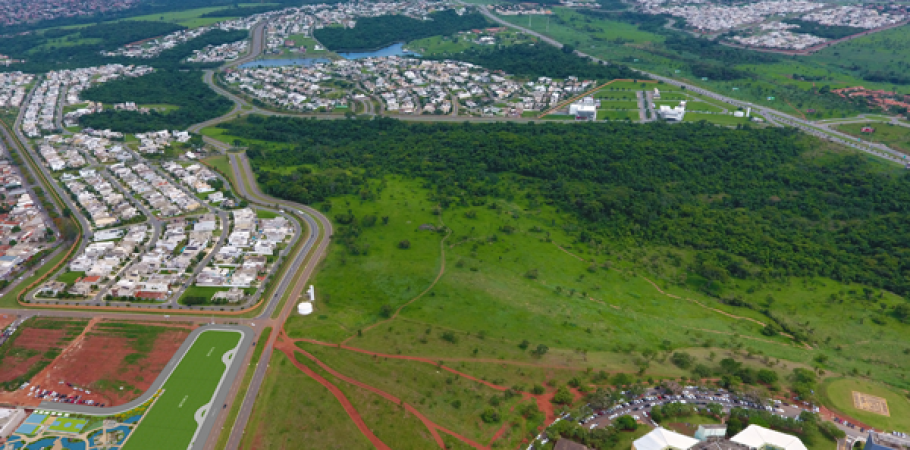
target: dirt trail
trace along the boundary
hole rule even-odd
[[[437,431],[442,431],[455,437],[473,447],[480,449],[487,448],[482,445],[470,439],[437,424],[425,416],[411,405],[403,401],[399,398],[393,395],[367,384],[342,374],[336,371],[308,352],[304,350],[294,347],[289,341],[282,339],[282,351],[286,352],[284,348],[288,347],[305,356],[334,376],[344,381],[377,394],[395,404],[400,405],[420,419],[432,434],[440,448],[445,449],[444,443]]]
[[[294,355],[295,351],[292,346],[282,345],[282,342],[276,342],[275,348],[285,354],[296,367],[310,377],[324,386],[338,399],[345,411],[361,432],[377,449],[384,450],[391,450],[391,448],[378,438],[369,428],[365,423],[360,415],[348,399],[339,388],[315,372],[305,365],[297,361]]]
[[[392,316],[385,320],[373,324],[361,330],[361,332],[366,332],[378,326],[396,319],[403,309],[421,298],[432,290],[444,274],[446,267],[445,244],[446,240],[451,236],[452,231],[448,230],[446,236],[440,241],[441,261],[440,269],[436,277],[426,289],[406,303],[402,305],[396,310]],[[342,344],[346,343],[358,335],[352,335],[343,341]],[[442,225],[445,226],[443,221]]]

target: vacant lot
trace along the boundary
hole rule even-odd
[[[23,323],[14,335],[0,350],[0,365],[3,369],[0,373],[0,389],[10,391],[17,389],[22,383],[30,379],[58,356],[62,348],[82,332],[88,322],[87,320],[77,320],[49,318],[32,318]]]
[[[856,137],[860,138],[865,141],[881,143],[904,153],[910,153],[910,128],[891,124],[876,122],[868,122],[864,123],[858,123],[846,124],[837,126],[838,130]],[[875,131],[871,133],[864,133],[861,131],[863,127],[872,127]]]
[[[51,385],[63,381],[90,390],[99,395],[108,406],[123,404],[136,398],[148,388],[184,341],[191,330],[189,327],[123,322],[101,322],[92,327],[81,340],[77,342],[56,360],[51,368],[40,375],[41,380],[34,380],[33,384]]]

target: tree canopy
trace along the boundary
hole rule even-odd
[[[376,49],[396,43],[414,40],[439,35],[450,35],[460,31],[487,27],[489,23],[485,17],[476,12],[459,15],[452,9],[429,14],[429,20],[420,20],[400,15],[390,15],[357,19],[355,28],[329,27],[315,30],[313,36],[331,50],[341,52]]]
[[[253,146],[248,153],[255,167],[304,166],[289,173],[264,171],[258,176],[267,193],[305,203],[318,203],[330,196],[351,192],[367,177],[393,173],[425,178],[443,208],[453,203],[467,203],[489,196],[509,198],[524,196],[530,201],[551,203],[579,218],[573,228],[579,242],[608,242],[612,245],[654,245],[698,249],[693,268],[709,294],[716,294],[730,278],[777,279],[788,276],[820,276],[878,286],[906,295],[910,287],[910,174],[888,170],[865,157],[850,153],[825,153],[823,157],[808,156],[814,140],[792,129],[726,129],[703,123],[669,125],[657,123],[638,125],[619,123],[573,124],[410,124],[391,119],[320,121],[281,117],[254,117],[221,125],[232,135],[289,144],[275,150]]]
[[[179,106],[179,109],[163,113],[154,110],[148,113],[142,113],[135,111],[115,111],[109,108],[100,113],[83,116],[79,120],[83,126],[99,129],[108,129],[129,133],[152,131],[164,129],[184,129],[191,125],[222,115],[229,111],[233,104],[230,100],[217,94],[203,82],[201,71],[176,71],[158,70],[140,77],[126,77],[91,87],[83,91],[82,95],[84,99],[110,104],[131,101],[140,104],[170,104]]]

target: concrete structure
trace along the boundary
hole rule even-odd
[[[866,440],[864,445],[863,450],[896,450],[893,448],[876,442],[873,433],[870,432]]]
[[[720,439],[725,437],[727,427],[723,424],[703,424],[698,427],[694,437],[700,441],[705,441],[709,439]]]
[[[670,107],[666,105],[661,105],[658,110],[659,116],[663,119],[669,121],[681,122],[683,120],[685,113],[686,101],[681,101],[679,105],[675,107]]]
[[[581,101],[572,103],[569,108],[569,114],[573,116],[577,119],[592,120],[596,119],[597,106],[593,97],[584,97]]]
[[[17,409],[0,408],[0,439],[8,438],[25,417],[25,410]]]

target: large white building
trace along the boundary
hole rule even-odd
[[[649,433],[634,441],[632,446],[632,450],[687,450],[700,442],[699,440],[659,427]]]
[[[569,114],[578,119],[583,119],[592,120],[596,119],[597,108],[596,103],[593,97],[584,97],[581,101],[572,103],[569,108]]]
[[[632,450],[708,450],[715,449],[738,450],[760,450],[764,449],[785,450],[807,450],[806,446],[797,437],[765,428],[757,425],[751,425],[727,441],[722,436],[714,433],[706,433],[707,429],[715,427],[705,427],[706,440],[702,441],[659,427],[644,436],[633,442]],[[717,431],[725,427],[716,427]]]
[[[661,105],[658,110],[658,113],[662,119],[669,121],[673,121],[680,122],[683,120],[685,113],[686,101],[681,101],[679,105],[675,107],[671,107],[666,105]]]
[[[731,438],[731,441],[744,445],[752,449],[762,449],[770,447],[781,450],[807,450],[807,447],[802,443],[800,439],[794,436],[769,429],[756,425],[749,425],[748,427],[735,436]]]

